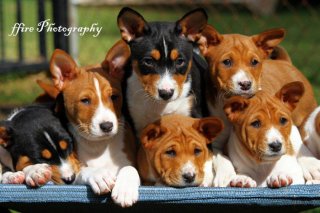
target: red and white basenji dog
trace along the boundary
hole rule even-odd
[[[223,123],[219,119],[212,117],[197,119],[180,115],[166,115],[157,121],[146,126],[143,130],[140,137],[141,145],[138,155],[138,164],[139,172],[143,181],[149,185],[166,185],[176,187],[201,186],[207,187],[212,185],[213,180],[212,159],[212,153],[208,146],[215,137],[220,133],[223,128]]]
[[[130,127],[126,124],[121,114],[122,100],[121,82],[123,73],[123,68],[130,55],[130,52],[125,42],[119,41],[110,49],[104,62],[100,65],[85,67],[78,67],[72,58],[66,53],[60,50],[55,50],[50,62],[50,69],[55,87],[62,93],[64,101],[65,112],[69,123],[69,129],[75,139],[76,152],[80,161],[83,165],[75,181],[76,184],[89,184],[96,194],[104,194],[112,191],[112,197],[114,201],[124,207],[130,206],[138,200],[138,188],[140,184],[140,179],[137,171],[135,168],[135,155],[136,157],[135,142]]]
[[[292,65],[290,58],[287,54],[284,49],[278,48],[279,43],[283,40],[285,33],[284,29],[272,29],[253,36],[248,36],[237,34],[220,34],[212,26],[207,25],[198,39],[201,51],[208,63],[209,69],[209,75],[207,78],[207,93],[208,107],[211,115],[216,116],[224,121],[225,127],[222,133],[216,140],[213,146],[216,150],[215,155],[214,166],[216,173],[214,184],[216,186],[224,186],[228,185],[230,178],[236,174],[229,161],[221,152],[230,134],[231,129],[231,125],[224,113],[223,108],[224,102],[226,98],[236,95],[248,97],[254,95],[257,91],[262,90],[273,96],[282,87],[286,84],[293,81],[302,81],[306,92],[292,113],[292,118],[295,125],[299,127],[306,118],[315,108],[316,104],[311,85],[299,70]],[[275,50],[281,52],[274,58],[277,60],[272,60],[272,54]],[[314,163],[320,168],[319,161]]]
[[[297,159],[297,152],[303,143],[297,129],[294,125],[291,114],[304,92],[303,84],[300,82],[293,82],[286,85],[273,97],[269,93],[262,91],[258,91],[252,98],[247,98],[240,96],[234,96],[227,100],[224,109],[229,121],[234,125],[227,146],[228,154],[236,170],[237,174],[230,182],[230,186],[237,187],[244,187],[267,186],[273,188],[277,188],[287,186],[293,184],[305,184],[303,173]]]

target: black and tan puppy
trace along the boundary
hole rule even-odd
[[[203,100],[202,75],[206,70],[207,66],[205,61],[194,51],[194,41],[198,39],[198,35],[207,24],[207,13],[202,9],[197,9],[188,13],[176,22],[152,22],[148,23],[139,13],[129,8],[123,8],[118,15],[118,25],[120,29],[122,37],[130,46],[132,71],[127,80],[127,88],[126,93],[129,111],[136,129],[138,133],[148,124],[153,122],[158,119],[163,115],[170,114],[177,114],[196,117],[201,117],[203,113]]]

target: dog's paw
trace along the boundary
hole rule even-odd
[[[251,177],[244,175],[235,175],[237,176],[233,178],[230,182],[230,186],[232,187],[236,187],[247,188],[256,187],[257,185],[256,181],[254,181]]]
[[[128,166],[121,169],[117,178],[115,186],[113,190],[112,191],[112,198],[116,204],[120,205],[122,207],[129,207],[133,205],[133,204],[137,202],[139,195],[138,188],[139,190],[140,183],[140,179],[138,173],[135,168],[131,167],[132,166]]]
[[[320,184],[320,180],[310,180],[306,182],[307,185]]]
[[[112,190],[115,184],[115,176],[106,169],[103,169],[102,168],[95,170],[88,178],[88,183],[91,187],[94,193],[99,195],[108,193],[109,192]]]
[[[25,175],[25,180],[26,184],[32,187],[36,187],[41,186],[45,184],[51,180],[52,172],[51,168],[48,164],[42,163],[44,164],[37,164],[28,166],[23,169],[23,171]]]
[[[276,188],[285,187],[291,185],[293,182],[293,178],[290,176],[286,174],[275,174],[277,175],[272,175],[267,178],[266,182],[268,187],[272,188]]]
[[[218,154],[217,156],[213,158],[213,168],[215,175],[214,174],[213,185],[215,187],[227,187],[232,179],[236,177],[236,173],[234,168],[230,160],[225,156]]]
[[[316,180],[320,181],[320,160],[319,160],[314,157],[302,157],[298,160],[303,172],[304,177],[307,183],[311,181]]]
[[[9,172],[5,172],[2,177],[2,183],[5,184],[22,184],[25,180],[25,174],[21,171],[16,172],[12,172],[8,171]]]

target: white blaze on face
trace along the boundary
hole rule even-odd
[[[242,82],[251,81],[252,83],[252,79],[250,77],[244,70],[241,69],[239,70],[233,75],[231,79],[233,86],[234,90],[238,91],[242,91],[240,86],[239,83]]]
[[[167,59],[168,55],[168,49],[164,36],[163,39],[163,43],[165,56]]]
[[[90,129],[91,130],[91,134],[98,137],[101,136],[110,135],[108,136],[114,135],[117,133],[118,129],[118,123],[117,118],[114,112],[108,108],[103,105],[102,98],[99,83],[99,82],[95,77],[94,79],[94,83],[98,100],[98,106],[92,118]],[[112,131],[108,133],[103,132],[100,127],[100,123],[111,122],[113,125]]]
[[[159,90],[164,90],[170,92],[172,90],[174,91],[173,96],[168,100],[175,100],[177,97],[178,96],[177,85],[176,81],[174,80],[172,76],[167,69],[166,71],[162,76],[161,74],[160,78],[156,84],[156,88]],[[157,98],[161,99],[160,98],[159,93]]]
[[[75,173],[75,171],[73,169],[71,163],[67,161],[60,158],[61,164],[59,167],[60,175],[61,173],[61,178],[68,181],[71,181],[73,176]]]
[[[190,161],[189,161],[183,165],[181,169],[181,173],[182,175],[185,174],[189,174],[187,173],[192,174],[196,174],[196,169],[194,164]]]
[[[266,133],[265,140],[267,144],[268,145],[272,143],[277,141],[281,143],[282,144],[282,148],[281,152],[284,153],[285,151],[285,147],[283,146],[284,144],[284,138],[282,134],[281,134],[279,130],[274,127],[271,127]],[[267,148],[268,151],[266,152],[270,152],[269,151],[269,148]],[[271,154],[273,152],[271,151],[270,151]]]

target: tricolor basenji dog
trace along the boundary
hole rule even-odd
[[[136,156],[135,143],[130,127],[126,124],[121,114],[122,106],[122,96],[121,83],[123,72],[123,68],[130,55],[130,51],[126,43],[121,40],[112,47],[107,54],[105,61],[101,64],[94,66],[82,67],[78,67],[74,61],[68,54],[61,50],[55,50],[50,62],[50,69],[54,84],[63,95],[65,112],[69,123],[69,129],[75,139],[76,152],[80,161],[83,165],[75,181],[76,184],[88,184],[96,194],[104,194],[112,191],[112,197],[115,202],[123,207],[130,206],[138,200],[138,188],[140,184],[140,179],[137,171],[135,167]]]
[[[141,177],[143,181],[149,184],[164,185],[177,187],[198,186],[211,186],[213,181],[212,160],[212,153],[208,146],[215,137],[220,133],[223,128],[223,123],[219,119],[212,117],[198,119],[179,115],[167,115],[156,121],[146,126],[143,130],[140,137],[141,145],[138,155],[138,166]]]
[[[230,182],[230,186],[237,187],[246,187],[267,186],[273,188],[277,188],[287,186],[293,184],[305,184],[303,172],[297,160],[297,148],[300,148],[303,143],[299,134],[298,130],[294,125],[291,114],[304,93],[304,88],[302,82],[293,82],[286,85],[274,96],[262,90],[257,92],[253,97],[249,98],[238,96],[234,96],[227,100],[225,105],[224,110],[233,127],[227,146],[228,154],[236,170],[237,174]]]
[[[75,180],[75,176],[79,169],[79,164],[73,151],[73,140],[63,124],[63,119],[58,117],[54,111],[54,105],[41,105],[39,104],[21,108],[15,111],[9,116],[7,120],[0,122],[0,127],[1,161],[10,170],[3,175],[2,183],[20,184],[24,182],[28,185],[33,187],[43,185],[51,180],[59,184],[63,183],[70,184]]]
[[[229,183],[229,179],[234,176],[235,172],[227,158],[220,153],[230,135],[231,125],[223,111],[224,99],[236,95],[248,97],[254,95],[257,91],[262,90],[273,96],[281,87],[290,82],[295,81],[301,81],[306,91],[295,109],[292,113],[292,118],[295,125],[299,127],[316,106],[312,88],[308,81],[299,70],[292,65],[290,58],[284,50],[278,47],[279,43],[283,40],[286,32],[282,29],[272,29],[253,36],[248,36],[237,34],[220,34],[212,26],[208,25],[202,32],[198,41],[200,50],[208,62],[209,70],[209,74],[207,84],[207,98],[210,115],[217,116],[224,121],[225,127],[222,133],[216,140],[213,146],[216,150],[215,166],[216,172],[214,183],[215,186],[225,186]],[[274,58],[272,54],[275,50],[279,51]]]
[[[203,76],[201,76],[205,71],[207,67],[206,63],[194,50],[192,39],[197,36],[206,25],[207,21],[207,15],[204,10],[200,9],[195,10],[188,13],[182,18],[175,23],[167,22],[148,22],[137,12],[129,8],[123,8],[118,15],[118,24],[123,40],[129,44],[131,52],[131,63],[132,71],[127,80],[127,88],[126,93],[129,112],[138,134],[148,124],[158,119],[163,115],[170,114],[178,114],[195,117],[202,117],[204,106],[205,108],[202,92],[204,92],[202,80]]]

